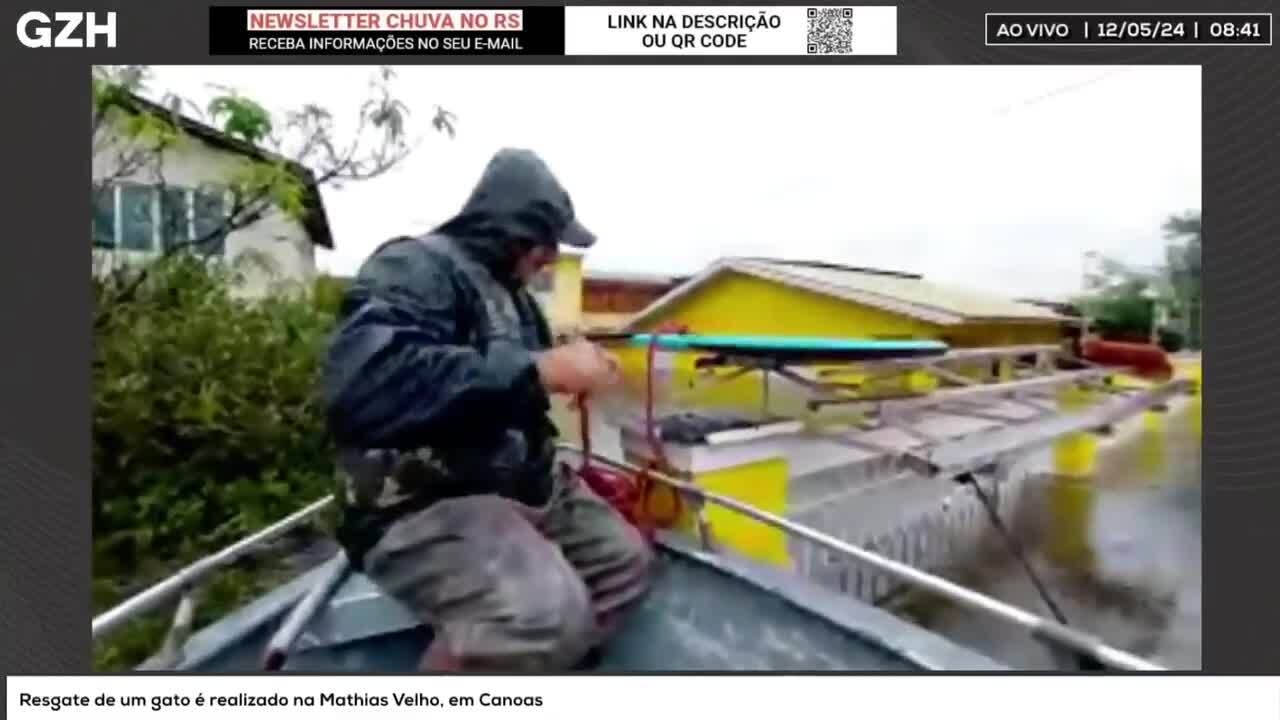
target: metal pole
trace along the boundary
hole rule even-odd
[[[174,596],[200,583],[207,575],[237,560],[261,544],[275,540],[299,526],[333,502],[333,496],[327,496],[301,509],[280,521],[184,568],[168,578],[142,591],[116,606],[94,618],[92,622],[92,639],[99,639],[115,631],[127,622],[162,605]]]
[[[1134,671],[1164,671],[1165,668],[1144,659],[1108,646],[1100,640],[1091,636],[912,567],[881,556],[789,520],[758,509],[729,497],[709,492],[692,483],[676,479],[654,471],[650,476],[674,488],[736,511],[763,523],[808,540],[825,548],[850,557],[894,576],[901,581],[938,594],[970,609],[987,614],[1021,627],[1037,638],[1061,645],[1094,658],[1113,668]],[[638,472],[641,468],[606,458],[599,458],[600,462],[622,470]],[[561,448],[574,452],[581,452],[572,446],[561,444]]]
[[[331,565],[303,599],[294,608],[269,643],[263,657],[263,669],[270,671],[278,670],[283,667],[294,644],[308,624],[312,620],[338,587],[349,575],[351,568],[346,554],[341,551],[330,561]]]

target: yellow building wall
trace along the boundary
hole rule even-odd
[[[733,273],[720,277],[669,308],[661,317],[645,322],[639,331],[650,331],[662,323],[675,322],[701,334],[744,334],[829,337],[945,339],[960,347],[1057,343],[1060,331],[1056,325],[1014,325],[986,324],[943,326],[746,275]],[[712,384],[708,381],[724,370],[698,377],[693,368],[695,356],[689,352],[673,355],[672,370],[658,401],[678,396],[677,406],[697,406],[752,412],[762,409],[766,390],[758,372],[726,382]],[[862,382],[866,394],[927,392],[936,385],[927,373],[895,374],[875,378],[848,371],[838,378],[846,382]],[[808,395],[791,383],[774,376],[768,386],[769,410],[776,415],[799,417],[809,414],[805,405]],[[643,393],[647,352],[641,348],[626,348],[619,352],[629,392],[638,397]],[[990,367],[989,363],[972,371],[981,373]]]
[[[636,313],[612,313],[583,311],[581,317],[582,328],[605,330],[614,330],[623,327]]]
[[[758,509],[780,516],[785,515],[787,507],[787,486],[790,475],[787,461],[780,459],[772,459],[697,475],[696,482],[707,491],[732,498]],[[785,567],[791,566],[787,535],[781,530],[764,524],[738,512],[718,505],[709,504],[704,511],[714,541],[759,562]]]
[[[690,325],[697,332],[707,334],[767,334],[797,336],[848,336],[869,337],[884,335],[935,338],[941,334],[941,327],[914,320],[902,315],[854,304],[822,294],[802,290],[752,276],[730,273],[712,281],[672,307],[667,316],[645,324],[644,331],[670,319]]]
[[[982,347],[1043,344],[1058,344],[1062,335],[1061,327],[1054,323],[973,323],[948,328],[944,334],[954,347]]]
[[[554,331],[562,331],[579,327],[582,322],[582,294],[583,278],[582,255],[562,251],[557,260],[553,273],[553,286],[547,310],[548,319]]]
[[[1062,327],[1054,323],[970,323],[948,328],[943,337],[953,348],[968,348],[1006,346],[1059,344],[1062,338]],[[957,368],[961,373],[977,379],[990,372],[990,366],[980,364],[965,368]],[[1001,360],[999,364],[999,376],[1004,382],[1012,379],[1013,369],[1012,360]]]
[[[642,325],[639,331],[648,331],[665,322],[675,322],[701,334],[741,334],[837,337],[908,337],[922,339],[938,339],[944,328],[900,315],[737,273],[722,276],[680,301],[660,317]],[[691,392],[690,384],[696,379],[692,353],[675,354],[669,389],[684,396],[681,404],[749,411],[761,409],[763,403],[764,387],[758,373]],[[769,383],[769,406],[772,413],[793,416],[805,413],[805,395],[795,391],[791,384],[775,377]],[[644,390],[646,353],[642,348],[628,348],[619,352],[629,390],[637,395]],[[697,385],[706,385],[707,375]]]

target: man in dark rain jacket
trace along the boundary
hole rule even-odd
[[[343,520],[337,536],[355,565],[390,594],[402,600],[435,629],[435,639],[423,660],[423,670],[552,671],[572,668],[601,643],[621,613],[639,599],[647,587],[651,552],[638,532],[554,458],[555,429],[548,417],[550,393],[594,392],[618,381],[617,362],[600,348],[582,340],[553,348],[547,323],[524,284],[556,257],[558,244],[589,248],[595,239],[576,219],[569,196],[539,157],[525,150],[502,150],[494,156],[460,214],[424,237],[391,239],[364,262],[344,299],[339,326],[328,352],[323,384],[331,431],[340,449]]]

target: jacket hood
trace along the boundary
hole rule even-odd
[[[500,279],[513,279],[515,262],[530,244],[553,244],[564,243],[580,247],[590,247],[595,238],[577,222],[569,195],[542,159],[530,150],[502,149],[491,159],[475,188],[459,213],[438,228],[437,232],[451,237]]]

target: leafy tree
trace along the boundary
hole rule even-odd
[[[1163,320],[1173,327],[1161,327],[1162,343],[1168,347],[1185,344],[1200,348],[1201,264],[1200,213],[1196,211],[1170,217],[1163,226],[1166,238],[1165,256],[1162,263],[1152,268],[1140,269],[1106,256],[1095,256],[1096,266],[1086,277],[1086,295],[1077,301],[1104,336],[1138,339],[1149,337],[1154,320]],[[1163,318],[1152,316],[1157,306],[1167,311]]]
[[[1086,275],[1086,295],[1076,302],[1091,320],[1095,328],[1105,334],[1145,337],[1149,334],[1153,317],[1153,304],[1151,295],[1156,292],[1156,284],[1152,274],[1131,267],[1115,259],[1097,255],[1094,271]]]
[[[157,256],[140,266],[124,264],[116,254],[98,254],[96,274],[115,273],[129,278],[113,285],[113,292],[99,299],[94,326],[98,328],[121,303],[128,302],[156,265],[175,255],[209,250],[231,233],[277,212],[299,221],[317,210],[319,188],[379,177],[402,162],[417,144],[408,135],[409,108],[394,93],[395,71],[381,67],[369,83],[369,95],[356,110],[356,130],[347,137],[340,137],[334,126],[334,111],[318,104],[308,104],[275,118],[262,104],[232,88],[221,87],[204,109],[186,97],[170,92],[160,94],[160,102],[146,101],[151,74],[146,66],[97,66],[93,78],[92,130],[95,177],[92,188],[95,208],[104,203],[117,184],[126,181],[141,182],[164,194],[168,187],[166,164],[185,143],[196,142],[189,130],[191,119],[220,131],[246,151],[228,176],[197,189],[229,199],[219,217],[189,240],[166,243]],[[438,105],[430,122],[432,131],[455,134],[456,117]],[[259,257],[254,263],[267,272]]]
[[[95,612],[103,611],[176,569],[290,513],[331,489],[332,451],[315,391],[319,362],[334,316],[312,298],[280,293],[254,302],[238,298],[233,291],[241,279],[232,267],[210,267],[195,255],[178,255],[154,267],[132,298],[106,317],[95,333],[93,376],[93,584]],[[130,668],[158,649],[165,616],[159,613],[96,648],[99,668]],[[271,579],[271,574],[241,570],[216,579],[202,604],[202,621],[241,603]],[[93,280],[98,296],[118,292],[119,279],[111,275]]]
[[[1199,210],[1169,217],[1163,226],[1167,242],[1165,266],[1166,276],[1175,304],[1175,313],[1180,320],[1186,339],[1191,347],[1199,348],[1202,343],[1202,266],[1201,261],[1202,241],[1201,218]]]

